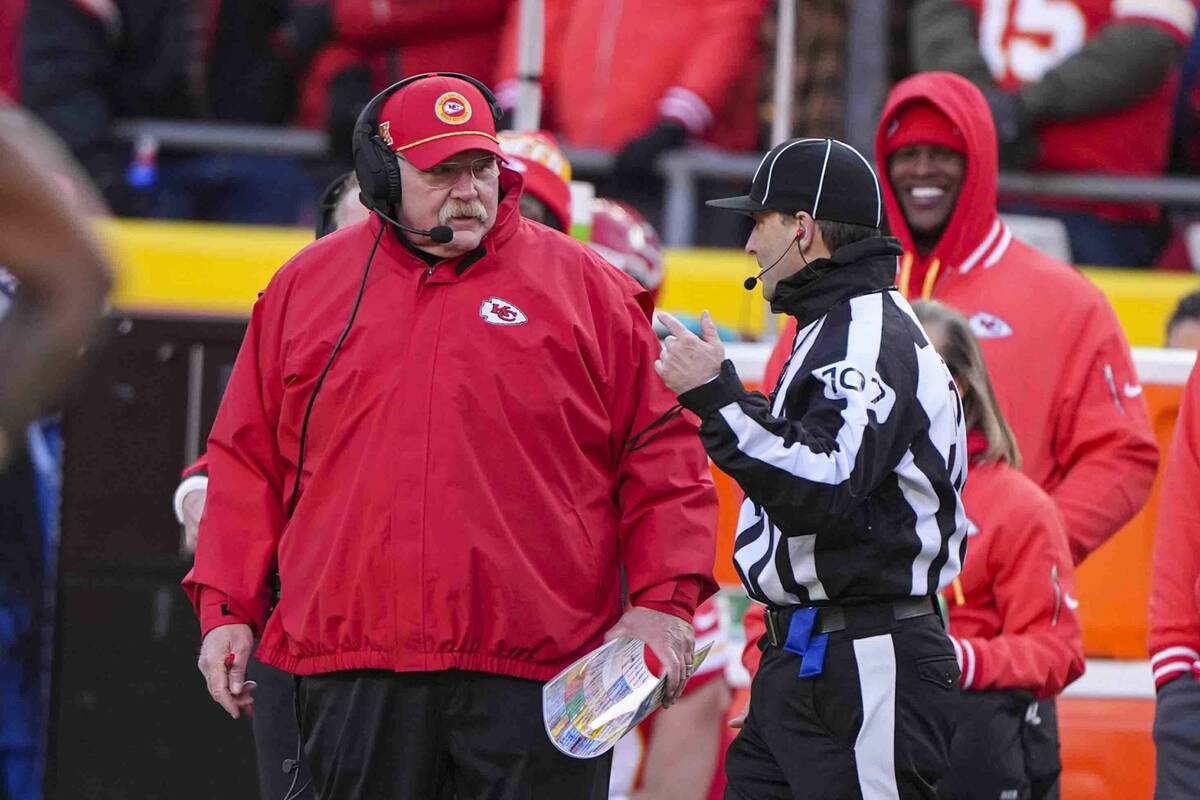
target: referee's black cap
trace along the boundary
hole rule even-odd
[[[882,199],[877,176],[867,161],[856,149],[836,139],[799,138],[786,141],[776,146],[763,157],[755,173],[749,194],[708,201],[707,206],[733,210],[747,215],[769,210],[792,214],[802,211],[808,212],[815,219],[847,223],[878,228],[882,220]]]

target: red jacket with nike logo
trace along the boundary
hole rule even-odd
[[[979,463],[975,458],[986,449],[987,442],[977,430],[968,434],[968,446],[972,460],[962,499],[971,525],[963,571],[943,593],[949,612],[949,630],[961,670],[960,686],[965,690],[1022,689],[1042,698],[1056,695],[1085,672],[1081,628],[1072,596],[1074,573],[1070,552],[1058,510],[1046,494],[1019,471],[1004,463]],[[742,661],[752,674],[757,670],[762,655],[755,643],[766,631],[761,607],[752,604],[745,617],[747,643]]]
[[[361,668],[419,671],[459,668],[546,680],[599,643],[622,612],[622,566],[632,603],[690,619],[697,604],[713,593],[716,500],[694,423],[670,411],[675,400],[652,369],[661,348],[649,324],[646,292],[583,245],[519,216],[520,176],[504,169],[497,221],[476,253],[429,267],[387,230],[379,243],[356,319],[315,401],[308,430],[300,500],[288,518],[302,420],[312,387],[345,325],[380,224],[376,218],[344,229],[310,244],[278,272],[257,302],[208,444],[208,494],[194,567],[183,582],[206,632],[225,623],[247,623],[261,636],[260,659],[298,675]],[[282,591],[272,614],[270,577],[277,567]]]
[[[922,99],[938,106],[962,133],[968,150],[964,182],[948,225],[937,245],[925,257],[918,254],[884,164],[877,165],[891,232],[905,245],[896,283],[909,298],[934,297],[966,315],[981,345],[1003,412],[1018,439],[1025,474],[1048,493],[1062,512],[1074,560],[1079,563],[1137,513],[1148,498],[1158,462],[1158,452],[1128,343],[1104,294],[1075,269],[1015,239],[996,213],[997,147],[990,112],[980,92],[965,79],[948,73],[924,73],[902,81],[890,93],[877,131],[876,150],[882,154],[891,122],[904,104]],[[778,375],[795,330],[789,325],[773,353],[767,374]]]
[[[1016,469],[1003,462],[980,463],[975,459],[988,445],[979,432],[972,432],[967,441],[973,459],[962,499],[973,526],[968,539],[968,555],[959,578],[942,592],[949,610],[949,630],[961,668],[961,686],[964,690],[1023,689],[1039,697],[1055,696],[1085,671],[1081,629],[1072,593],[1074,577],[1071,555],[1058,510],[1048,496]]]

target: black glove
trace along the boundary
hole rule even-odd
[[[1036,155],[1036,142],[1030,120],[1018,93],[991,89],[984,93],[994,120],[999,150],[1000,166],[1007,168],[1020,168],[1031,162]]]
[[[635,176],[653,174],[656,162],[663,153],[683,146],[686,140],[686,130],[680,123],[665,119],[647,132],[629,141],[618,154],[614,166],[614,173],[623,176]]]
[[[288,53],[294,64],[301,68],[305,67],[318,50],[333,38],[334,30],[332,15],[328,0],[295,0],[290,3],[287,18],[282,27],[282,34]]]

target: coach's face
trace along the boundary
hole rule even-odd
[[[481,150],[467,150],[454,155],[426,170],[418,169],[403,157],[399,157],[402,196],[399,221],[413,228],[428,229],[441,225],[449,226],[455,233],[452,241],[443,245],[435,244],[428,237],[406,234],[416,247],[433,255],[445,258],[454,257],[476,249],[495,222],[498,204],[500,164],[495,155]]]
[[[918,240],[937,240],[946,228],[957,201],[965,175],[966,161],[963,155],[951,149],[935,145],[919,144],[899,148],[887,159],[888,176],[911,234]]]

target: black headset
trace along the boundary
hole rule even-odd
[[[378,112],[389,97],[407,85],[429,77],[446,77],[458,79],[469,83],[479,90],[487,103],[494,122],[499,123],[502,113],[494,93],[482,82],[465,74],[453,72],[429,72],[408,77],[388,87],[374,97],[362,110],[355,124],[352,136],[353,158],[363,204],[369,209],[383,215],[389,215],[399,205],[401,197],[400,171],[395,154],[380,137],[378,131]]]

